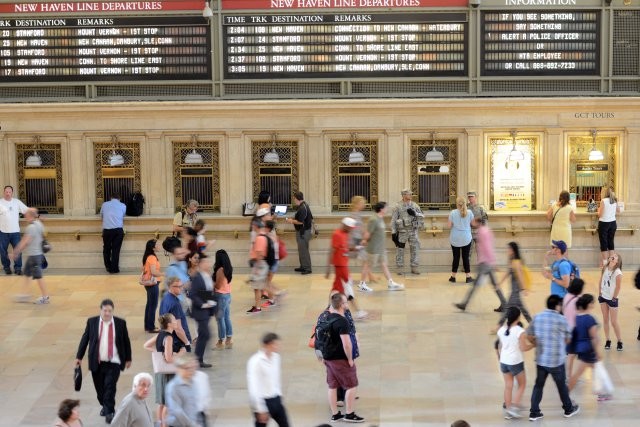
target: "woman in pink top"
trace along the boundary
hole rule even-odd
[[[213,277],[215,284],[214,288],[215,294],[215,300],[217,303],[215,315],[218,327],[218,333],[219,339],[214,348],[219,350],[232,348],[232,337],[233,331],[230,317],[231,285],[233,270],[230,259],[226,251],[222,249],[216,252]]]
[[[582,294],[584,286],[584,281],[578,277],[571,281],[571,282],[563,299],[562,312],[566,319],[571,331],[575,328],[577,309],[576,304],[579,297]],[[573,364],[576,357],[576,353],[570,344],[568,344],[566,349],[568,362],[567,363],[567,379],[571,376]]]

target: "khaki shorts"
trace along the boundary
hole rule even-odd
[[[367,253],[367,260],[370,267],[375,267],[378,265],[387,264],[387,257],[386,252],[381,253],[383,254],[373,253],[375,254]]]
[[[265,260],[257,260],[253,265],[251,274],[250,279],[250,283],[251,287],[255,290],[262,290],[266,288],[268,272],[269,272],[269,267]]]

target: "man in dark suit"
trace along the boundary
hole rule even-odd
[[[201,368],[211,368],[211,364],[204,362],[204,356],[210,336],[209,320],[212,314],[212,309],[216,304],[213,300],[214,287],[211,272],[212,266],[211,259],[202,253],[198,266],[198,271],[192,278],[189,295],[192,300],[192,316],[197,323],[198,327],[198,338],[195,344],[195,353]]]
[[[89,358],[88,367],[91,372],[99,403],[102,405],[101,416],[105,416],[106,422],[110,424],[115,414],[115,405],[116,385],[121,371],[130,367],[132,358],[130,341],[125,320],[113,316],[114,302],[108,298],[100,303],[100,316],[91,317],[87,321],[86,327],[78,348],[76,358],[76,366],[80,365],[88,345],[89,349]]]

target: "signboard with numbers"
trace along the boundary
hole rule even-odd
[[[599,75],[600,53],[600,13],[596,11],[552,10],[546,11],[498,11],[482,12],[481,74],[485,76],[526,75]]]
[[[0,30],[0,82],[76,81],[125,80],[172,80],[211,79],[211,42],[210,27],[202,17],[141,17],[137,18],[111,17],[58,17],[54,17],[2,19]]]
[[[356,14],[248,15],[223,15],[224,75],[225,79],[338,77],[407,77],[430,76],[465,76],[467,72],[467,13],[430,13],[409,12],[393,14],[360,13]]]

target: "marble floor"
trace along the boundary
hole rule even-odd
[[[357,323],[361,344],[361,357],[357,361],[360,383],[357,413],[366,418],[365,426],[405,427],[414,426],[447,426],[456,419],[464,418],[473,426],[498,426],[529,421],[504,421],[501,410],[503,383],[493,348],[494,338],[488,332],[498,319],[492,308],[497,307],[497,298],[486,285],[480,289],[465,313],[458,312],[451,303],[461,300],[468,286],[447,282],[448,274],[439,272],[406,277],[406,292],[387,292],[381,284],[374,285],[375,293],[358,296],[360,303],[371,315],[368,319]],[[107,296],[115,301],[115,314],[127,320],[133,347],[133,365],[119,378],[117,402],[130,390],[133,375],[142,371],[151,372],[151,357],[141,346],[148,337],[142,326],[145,295],[134,275],[64,275],[51,272],[46,278],[51,294],[51,304],[43,306],[14,303],[11,297],[18,292],[21,277],[1,275],[0,286],[3,297],[0,301],[4,327],[0,328],[0,426],[51,426],[60,401],[65,398],[80,398],[82,418],[86,427],[104,425],[84,361],[85,382],[81,392],[73,392],[72,380],[73,360],[87,317],[97,315],[99,302]],[[213,425],[227,427],[252,425],[247,403],[245,365],[248,358],[258,347],[260,336],[267,331],[275,331],[282,337],[283,393],[293,426],[309,427],[328,422],[330,414],[326,400],[325,374],[307,345],[312,325],[325,305],[330,286],[329,281],[319,274],[304,276],[284,272],[277,277],[277,283],[290,291],[280,306],[255,316],[246,316],[245,311],[251,304],[252,295],[241,274],[234,276],[232,310],[235,346],[232,350],[212,351],[208,357],[215,365],[208,371],[214,398],[210,416]],[[542,405],[545,418],[536,423],[541,426],[637,426],[640,415],[640,346],[636,338],[640,314],[636,308],[640,303],[640,292],[633,287],[631,270],[625,273],[620,315],[625,347],[623,352],[607,351],[604,360],[616,386],[615,399],[598,404],[591,392],[590,374],[577,388],[573,397],[581,406],[581,413],[570,419],[564,419],[553,383],[548,380]],[[536,284],[525,300],[531,312],[542,310],[549,286],[535,272]],[[533,352],[526,353],[527,382],[525,401],[529,399],[535,371]],[[588,285],[586,292],[597,293],[598,270],[587,270],[582,273]]]

